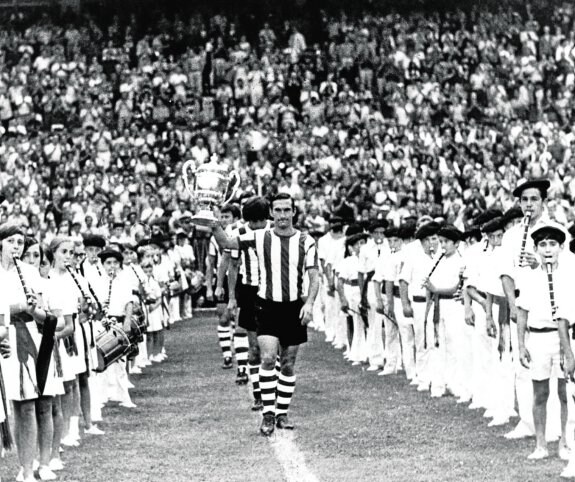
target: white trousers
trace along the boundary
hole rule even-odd
[[[384,363],[383,321],[383,316],[376,311],[377,304],[374,286],[375,286],[373,282],[368,283],[367,296],[367,300],[369,305],[368,316],[368,321],[369,323],[366,342],[367,346],[367,355],[370,366],[378,366],[382,367]]]
[[[414,322],[413,318],[408,318],[404,316],[401,300],[399,297],[395,297],[394,301],[395,307],[395,315],[398,325],[401,347],[403,365],[407,378],[411,381],[415,376],[415,351],[414,328]]]

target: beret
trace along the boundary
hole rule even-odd
[[[545,198],[548,189],[549,189],[550,185],[550,181],[546,179],[534,179],[525,182],[516,187],[512,194],[516,197],[520,197],[526,189],[534,188],[539,189],[542,193]]]
[[[362,231],[364,231],[362,226],[358,224],[353,224],[349,226],[348,227],[346,231],[346,236],[351,236],[355,234],[359,234],[364,232]]]
[[[371,232],[375,231],[377,229],[381,229],[381,228],[385,229],[389,226],[389,222],[384,219],[380,219],[382,220],[375,220],[371,222],[368,228],[368,231]]]
[[[83,239],[83,243],[85,247],[91,247],[89,246],[103,248],[106,246],[106,242],[105,238],[99,235],[90,234],[86,235],[85,235]]]
[[[501,230],[505,230],[507,223],[505,216],[502,216],[495,218],[488,222],[482,225],[481,231],[488,234]]]
[[[536,229],[532,232],[531,237],[536,244],[543,239],[547,237],[556,240],[559,244],[563,244],[566,238],[566,234],[562,226],[556,223],[547,223],[541,225]]]
[[[398,230],[399,238],[405,240],[407,240],[415,237],[415,234],[416,228],[415,224],[410,223],[406,223],[401,225]]]
[[[500,217],[503,215],[502,211],[497,209],[489,209],[476,216],[473,222],[473,226],[480,226],[486,223],[495,218]]]
[[[119,251],[112,249],[108,248],[99,253],[98,256],[102,262],[106,261],[109,258],[115,258],[119,263],[123,263],[123,256]]]
[[[524,214],[521,208],[517,206],[515,206],[506,211],[503,216],[506,224],[516,219],[523,218]]]
[[[421,240],[434,235],[438,233],[440,226],[437,222],[433,221],[427,223],[423,225],[416,231],[415,236],[416,239]]]
[[[355,245],[356,243],[360,241],[369,239],[369,235],[366,233],[357,233],[346,237],[346,245],[349,246]]]
[[[387,238],[398,237],[399,237],[400,233],[400,229],[394,226],[392,226],[385,230],[385,235]]]
[[[437,232],[438,236],[448,239],[452,241],[457,242],[461,240],[463,236],[463,232],[458,229],[452,225],[447,225],[440,228]]]

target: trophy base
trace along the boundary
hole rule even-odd
[[[212,211],[207,209],[200,210],[194,215],[193,215],[191,219],[193,224],[203,226],[211,226],[218,221]]]

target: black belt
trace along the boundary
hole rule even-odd
[[[395,285],[393,287],[393,296],[398,297],[400,297],[400,293],[399,286]]]
[[[353,286],[359,286],[359,284],[358,280],[343,280],[344,284],[345,284]]]
[[[421,296],[415,295],[417,296],[413,296],[413,301],[421,303],[421,302],[425,302],[427,301],[425,296]]]
[[[558,331],[558,328],[548,327],[540,328],[536,328],[528,327],[529,332],[532,333],[547,333],[554,332]]]

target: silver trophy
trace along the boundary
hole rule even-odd
[[[213,206],[222,207],[233,199],[240,182],[240,177],[236,171],[230,171],[226,165],[212,161],[195,168],[194,160],[188,160],[183,167],[183,180],[185,186],[197,208],[197,212],[192,218],[192,223],[200,225],[209,225],[217,220],[213,213]]]

